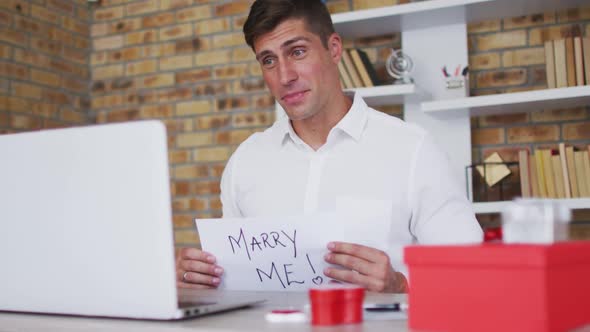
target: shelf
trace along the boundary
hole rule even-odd
[[[405,102],[407,97],[416,93],[416,88],[414,84],[401,84],[399,85],[384,85],[380,86],[351,89],[347,89],[346,91],[354,91],[362,96],[367,104],[371,106],[391,105],[402,104]]]
[[[421,29],[466,22],[478,22],[483,20],[543,13],[549,11],[578,7],[588,6],[588,0],[457,0],[429,0],[419,2],[334,14],[332,18],[336,31],[346,38],[356,38],[388,34],[405,30]]]
[[[590,86],[578,86],[574,87],[539,90],[492,95],[461,98],[427,102],[421,104],[422,111],[428,114],[435,115],[440,117],[451,116],[455,113],[467,108],[472,116],[480,116],[513,113],[518,113],[554,109],[562,109],[575,107],[579,106],[590,105]]]
[[[473,209],[476,214],[482,214],[501,213],[502,211],[511,201],[499,201],[497,202],[485,202],[473,203]],[[554,200],[564,204],[571,209],[590,209],[590,198],[573,198],[571,199],[556,199]]]

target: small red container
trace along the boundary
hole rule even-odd
[[[312,325],[327,325],[350,324],[357,324],[362,322],[363,318],[363,310],[364,288],[356,286],[338,285],[329,285],[310,289],[309,293],[312,315]]]
[[[405,261],[409,267],[410,284],[409,303],[409,327],[418,330],[464,332],[512,331],[525,332],[558,332],[567,331],[590,323],[590,242],[586,241],[556,243],[551,245],[501,244],[490,244],[467,246],[410,246],[405,249]]]

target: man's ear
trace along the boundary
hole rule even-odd
[[[340,61],[342,54],[343,49],[342,40],[340,36],[336,33],[333,33],[333,34],[329,36],[327,44],[328,44],[328,49],[330,52],[330,54],[334,63],[338,63]]]

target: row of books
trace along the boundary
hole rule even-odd
[[[590,145],[584,149],[580,149],[560,143],[558,149],[536,149],[533,154],[529,154],[529,150],[523,150],[519,151],[519,164],[521,183],[522,197],[555,198],[567,198],[590,197]]]
[[[545,42],[546,73],[548,88],[559,88],[586,85],[590,85],[590,37],[570,37],[570,38],[548,41]]]
[[[372,87],[380,84],[376,73],[366,53],[360,49],[344,49],[342,55],[342,60],[338,65],[342,86],[344,89],[348,89],[364,87]]]

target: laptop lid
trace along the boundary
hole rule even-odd
[[[100,316],[164,319],[179,317],[175,279],[174,254],[167,154],[167,140],[165,127],[157,120],[12,134],[0,137],[0,310]]]

